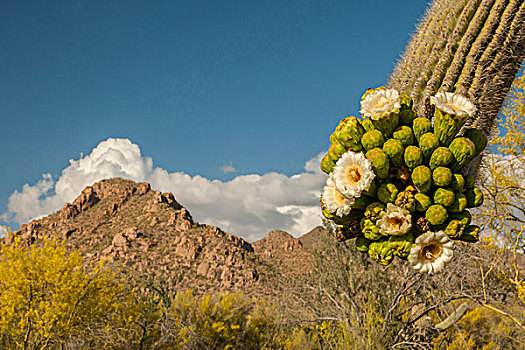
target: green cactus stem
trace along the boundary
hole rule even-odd
[[[456,92],[469,97],[478,106],[478,114],[465,124],[482,131],[486,135],[492,130],[495,118],[498,114],[515,77],[525,58],[525,32],[522,27],[525,20],[525,6],[522,0],[467,0],[463,1],[443,0],[435,0],[429,8],[389,79],[388,86],[413,97],[415,111],[421,116],[424,112],[424,104],[426,99],[440,91]],[[475,164],[469,165],[469,172],[475,176],[480,157],[476,157]]]
[[[473,175],[469,174],[468,174],[464,176],[465,183],[464,184],[464,188],[467,189],[471,189],[475,187],[475,178]]]
[[[400,121],[399,119],[401,125],[411,126],[415,117],[416,117],[416,113],[411,109],[410,108],[403,110],[399,113],[400,119]]]

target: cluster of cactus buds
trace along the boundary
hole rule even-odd
[[[483,203],[483,192],[474,185],[474,177],[463,172],[467,164],[484,149],[488,138],[478,129],[467,129],[459,136],[460,130],[467,120],[475,114],[476,108],[466,97],[456,94],[441,91],[429,100],[433,116],[416,116],[411,98],[395,90],[381,87],[367,90],[361,101],[361,118],[350,116],[343,118],[330,137],[331,146],[321,162],[321,169],[330,175],[323,195],[320,199],[324,216],[337,224],[340,239],[355,238],[355,247],[380,264],[389,265],[395,257],[409,261],[422,272],[436,273],[442,269],[444,263],[450,261],[452,240],[475,242],[479,239],[479,228],[471,224],[471,216],[468,208],[477,207]]]

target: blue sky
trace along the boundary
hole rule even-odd
[[[33,189],[47,172],[53,179],[48,192],[39,192],[37,200],[53,195],[62,172],[70,166],[70,160],[78,161],[108,138],[129,140],[140,148],[140,157],[152,159],[153,167],[165,170],[169,174],[179,172],[226,184],[242,175],[278,173],[290,178],[305,171],[305,165],[329,146],[328,136],[343,115],[357,113],[359,97],[368,87],[384,84],[426,7],[424,1],[182,1],[47,1],[26,2],[4,1],[0,3],[0,138],[1,148],[0,214],[8,211],[8,200],[15,191],[22,192],[24,184]],[[10,215],[3,218],[15,228],[18,224]],[[121,147],[133,147],[118,141]],[[176,191],[176,186],[165,186]]]

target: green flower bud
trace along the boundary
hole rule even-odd
[[[377,191],[377,195],[380,201],[384,203],[394,203],[395,199],[396,199],[399,192],[397,188],[394,184],[390,183],[383,183],[381,184],[380,184]]]
[[[439,141],[436,136],[432,133],[425,133],[420,137],[419,142],[419,146],[423,154],[425,160],[429,160],[431,156],[435,149],[439,148]]]
[[[467,227],[471,222],[472,217],[469,211],[467,210],[465,210],[459,213],[450,213],[450,218],[453,220],[458,220],[462,223],[463,227]]]
[[[388,239],[388,244],[390,249],[393,250],[393,254],[403,259],[407,258],[410,252],[410,250],[413,244],[414,240],[412,233],[409,232],[404,235],[398,236],[390,236]]]
[[[415,168],[423,163],[423,156],[422,152],[418,147],[414,146],[408,146],[405,150],[404,155],[404,159],[405,163],[410,170],[414,169]]]
[[[358,251],[366,253],[367,252],[372,241],[363,236],[360,236],[356,238],[355,243],[356,248]]]
[[[467,242],[474,243],[478,241],[479,239],[479,233],[480,229],[478,226],[472,225],[471,225],[463,231],[463,232],[459,238],[461,240]]]
[[[432,182],[432,172],[428,167],[424,165],[420,165],[415,168],[412,173],[411,177],[414,184],[420,192],[424,193],[428,193],[430,190]]]
[[[375,222],[369,218],[363,217],[360,222],[360,226],[363,233],[366,238],[373,241],[377,240],[383,237],[378,226],[376,226]]]
[[[355,152],[359,152],[363,150],[362,149],[360,141],[365,131],[358,118],[351,116],[349,116],[342,119],[333,134],[336,139],[347,149],[349,149]]]
[[[455,196],[454,192],[448,189],[444,188],[438,188],[434,193],[433,198],[433,202],[436,204],[440,204],[445,207],[451,206],[454,202],[455,200]]]
[[[464,177],[460,174],[453,174],[451,184],[450,182],[450,187],[456,192],[461,193],[463,190],[465,183]]]
[[[428,210],[432,203],[431,198],[426,195],[422,193],[415,193],[414,197],[416,204],[416,210],[419,211],[424,212]]]
[[[467,206],[467,199],[465,195],[461,193],[456,193],[455,196],[455,200],[453,204],[449,207],[447,209],[449,212],[454,213],[458,213],[464,211]]]
[[[388,139],[383,146],[383,150],[391,160],[393,164],[399,167],[404,165],[404,149],[403,145],[400,140],[394,139]]]
[[[452,152],[454,159],[451,165],[451,170],[456,171],[460,170],[475,156],[476,152],[476,147],[474,143],[469,139],[465,137],[459,137],[454,139],[453,139],[448,148]]]
[[[413,133],[411,128],[407,126],[399,126],[393,133],[393,138],[398,140],[402,143],[405,148],[408,146],[413,145]]]
[[[366,150],[370,150],[374,148],[381,148],[385,142],[385,139],[381,131],[377,130],[372,130],[367,132],[362,136],[361,142],[363,146]]]
[[[471,128],[466,130],[465,129],[464,136],[466,137],[472,141],[475,145],[476,150],[475,155],[480,154],[485,148],[487,144],[487,136],[481,131],[477,129]]]
[[[458,220],[454,219],[449,222],[444,230],[447,235],[452,238],[458,238],[461,234],[463,232],[464,226],[460,220]]]
[[[373,242],[370,244],[368,252],[371,259],[377,262],[382,265],[386,265],[390,264],[394,257],[394,250],[389,247],[389,243],[387,239],[375,242]]]
[[[484,197],[483,198],[483,193],[480,188],[476,187],[474,187],[474,188],[466,190],[464,193],[466,197],[467,201],[467,208],[471,208],[479,206],[483,203]]]
[[[419,117],[413,120],[413,132],[415,137],[418,142],[420,141],[421,136],[432,131],[432,127],[431,122],[428,118],[423,117]]]
[[[365,153],[365,157],[372,163],[372,167],[377,177],[381,179],[387,179],[389,172],[389,163],[390,165],[389,159],[385,152],[379,148],[374,148]]]
[[[331,172],[332,172],[334,165],[335,167],[335,163],[331,158],[330,160],[330,156],[328,154],[324,156],[321,162],[321,170],[326,173],[328,174]]]
[[[449,168],[443,167],[439,167],[435,168],[432,174],[432,179],[435,185],[438,186],[443,187],[447,186],[452,182],[452,178],[453,178],[451,170]]]
[[[444,147],[437,147],[439,148],[435,149],[430,158],[429,165],[430,169],[433,170],[438,167],[440,166],[447,167],[454,159],[454,157],[452,153],[448,148]]]
[[[442,205],[438,204],[433,204],[435,205],[430,206],[425,215],[426,219],[428,220],[431,225],[440,225],[445,222],[448,216],[447,211]]]

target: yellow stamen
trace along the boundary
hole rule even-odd
[[[357,166],[353,166],[353,167],[348,168],[347,173],[347,177],[348,181],[351,186],[355,186],[358,182],[359,183],[362,177],[362,170],[361,168]]]

